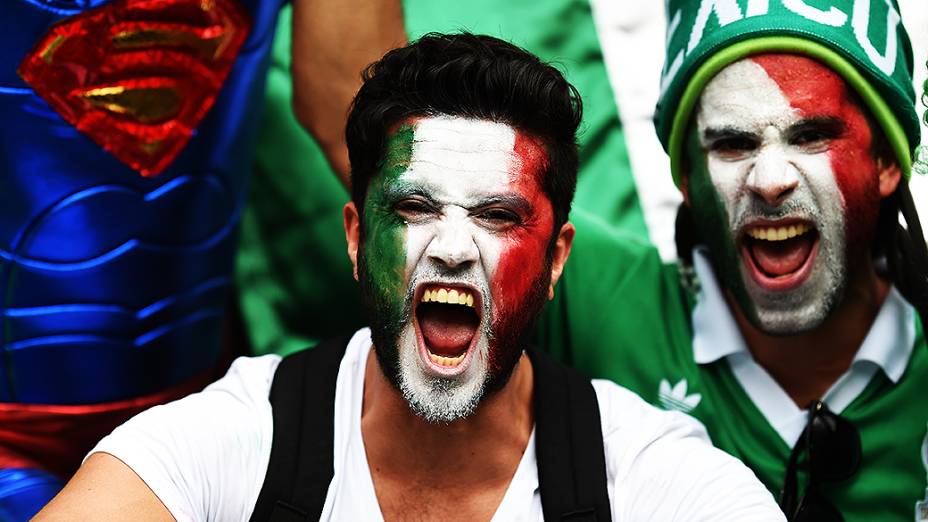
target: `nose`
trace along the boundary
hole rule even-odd
[[[790,162],[783,151],[775,148],[771,148],[762,152],[758,156],[756,161],[746,179],[746,186],[750,191],[772,206],[778,206],[796,189],[799,183],[799,174],[794,164]]]
[[[458,220],[447,220],[438,224],[437,232],[428,247],[426,253],[429,258],[449,268],[457,269],[465,267],[475,262],[478,258],[478,250],[471,232],[466,224]]]

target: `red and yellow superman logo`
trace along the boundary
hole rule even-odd
[[[230,70],[250,28],[250,18],[234,0],[118,0],[107,5],[64,20],[50,28],[21,63],[18,71],[21,77],[65,119],[119,159],[145,176],[153,176],[164,170],[180,152],[212,105]]]

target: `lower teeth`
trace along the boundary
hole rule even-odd
[[[446,357],[434,354],[429,351],[429,357],[432,362],[441,366],[452,367],[457,365],[463,360],[466,355],[466,352],[456,357]]]

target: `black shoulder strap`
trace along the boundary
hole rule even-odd
[[[333,474],[334,432],[334,401],[337,373],[349,339],[343,338],[325,342],[314,348],[286,357],[278,367],[271,390],[270,399],[273,408],[274,436],[268,469],[251,521],[293,522],[319,519]],[[543,353],[529,349],[535,375],[535,392],[536,454],[543,514],[546,520],[610,522],[611,514],[607,488],[604,451],[598,403],[592,383],[574,371],[556,363]]]
[[[598,402],[591,382],[571,369],[556,363],[541,351],[531,348],[528,352],[534,370],[535,432],[537,463],[540,493],[545,521],[588,521],[611,522],[611,509],[608,495],[604,448]]]
[[[273,416],[273,441],[267,473],[250,521],[294,522],[320,519],[328,488],[334,473],[334,408],[336,381],[339,367],[349,340],[344,337],[323,342],[314,348],[296,353],[284,358],[276,370],[270,394]]]

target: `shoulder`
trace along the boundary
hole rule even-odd
[[[131,429],[156,422],[168,422],[179,429],[184,427],[183,420],[197,420],[195,425],[202,428],[204,419],[219,420],[224,424],[239,422],[233,417],[244,410],[255,414],[266,411],[270,414],[269,393],[276,369],[281,360],[279,355],[266,355],[259,357],[239,357],[231,365],[225,376],[208,386],[202,391],[164,405],[156,406],[139,414],[115,431]]]
[[[670,437],[675,439],[688,438],[709,444],[709,439],[705,427],[697,419],[677,411],[665,411],[652,406],[635,393],[611,381],[600,379],[592,379],[592,384],[596,392],[602,422],[604,441],[621,441],[625,447],[646,446],[654,441]]]
[[[783,517],[770,493],[747,467],[738,460],[711,445],[705,429],[699,421],[683,413],[660,410],[648,404],[632,392],[608,381],[594,380],[601,415],[608,482],[616,520],[761,520],[781,521]]]
[[[240,357],[235,359],[224,377],[204,389],[202,393],[227,395],[230,400],[234,399],[253,404],[266,402],[273,379],[277,368],[282,359],[279,355],[270,354],[257,357]]]
[[[690,312],[679,278],[677,265],[663,263],[656,248],[624,233],[610,229],[593,216],[578,212],[572,215],[577,231],[572,251],[555,289],[553,300],[547,303],[537,329],[536,342],[548,352],[587,375],[612,379],[640,391],[656,390],[660,380],[671,368],[675,371],[691,350]]]
[[[104,452],[117,457],[135,472],[178,520],[248,520],[262,482],[253,478],[265,476],[273,435],[272,413],[268,397],[270,388],[280,357],[274,354],[253,358],[239,358],[234,362],[225,376],[200,392],[170,403],[152,408],[135,416],[101,441],[91,453]]]

